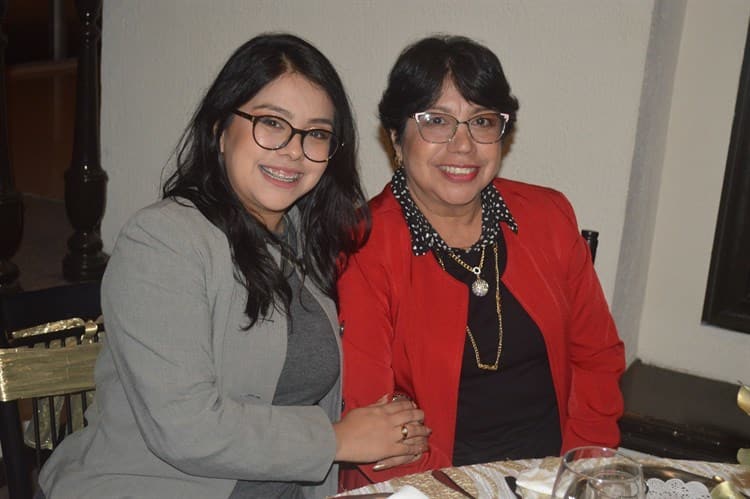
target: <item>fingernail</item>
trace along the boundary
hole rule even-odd
[[[381,463],[374,465],[373,468],[374,471],[379,471],[383,469],[384,469],[385,465]]]

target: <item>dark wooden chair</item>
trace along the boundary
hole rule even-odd
[[[587,230],[585,229],[581,231],[582,236],[588,244],[591,254],[593,263],[595,261],[598,244],[599,231]]]
[[[10,499],[30,499],[35,489],[32,479],[34,470],[38,470],[54,448],[66,436],[85,423],[82,416],[91,399],[87,393],[94,389],[93,373],[95,361],[100,348],[99,339],[103,326],[95,321],[101,314],[99,293],[100,281],[90,281],[0,297],[0,325],[2,329],[0,355],[0,438]],[[24,433],[19,408],[20,400],[31,401],[31,426]]]

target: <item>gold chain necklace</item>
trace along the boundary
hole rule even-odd
[[[457,263],[462,267],[475,275],[476,278],[474,282],[471,286],[471,290],[474,295],[479,297],[483,297],[489,292],[489,287],[488,282],[481,278],[481,272],[484,264],[486,247],[483,245],[479,264],[473,267],[469,265],[461,259],[451,250],[447,250],[448,255]]]
[[[498,321],[498,345],[495,360],[493,364],[486,364],[481,361],[478,345],[468,325],[466,327],[466,332],[470,340],[475,356],[476,364],[478,368],[484,370],[497,371],[499,367],[499,362],[502,350],[503,338],[503,328],[501,308],[501,300],[499,284],[499,262],[497,244],[493,244],[493,248],[495,263],[495,278],[496,290],[495,294],[496,304],[496,310]],[[445,271],[445,266],[443,260],[436,254],[440,267]],[[471,268],[464,262],[458,261],[454,255],[454,260],[465,268]],[[483,264],[485,248],[483,248],[480,260],[480,268]],[[448,251],[449,255],[453,256],[452,252]]]

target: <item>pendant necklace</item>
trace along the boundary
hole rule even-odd
[[[479,265],[473,267],[469,265],[456,255],[453,251],[449,250],[447,252],[450,257],[458,264],[462,267],[475,275],[476,279],[471,285],[471,290],[474,295],[480,297],[484,297],[489,292],[489,285],[486,280],[481,278],[481,274],[485,259],[486,247],[483,247],[481,253]]]
[[[495,305],[498,323],[498,344],[494,361],[492,364],[484,363],[481,359],[478,345],[470,328],[467,323],[465,330],[468,336],[474,352],[477,367],[482,370],[495,371],[499,370],[500,361],[503,345],[503,339],[504,333],[501,306],[499,260],[497,243],[493,244],[495,279]],[[477,273],[464,263],[458,261],[456,257],[449,251],[448,253],[453,259],[479,277]],[[445,266],[443,260],[436,254],[437,259],[440,266],[445,272]],[[485,251],[483,247],[479,268],[483,265]],[[472,284],[472,291],[476,296],[484,296],[488,292],[487,288],[482,295],[475,293]],[[486,286],[486,281],[482,280]]]

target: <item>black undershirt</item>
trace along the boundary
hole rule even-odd
[[[498,371],[483,370],[477,367],[474,350],[467,334],[465,341],[459,390],[453,465],[462,465],[509,459],[533,458],[559,454],[561,447],[561,432],[557,404],[544,340],[538,327],[504,284],[500,280],[501,311],[504,335]],[[488,245],[481,276],[491,287],[485,297],[477,297],[467,288],[469,295],[468,324],[477,343],[482,364],[491,364],[495,361],[498,343],[498,321],[495,301],[495,261],[492,247]],[[445,253],[438,250],[437,254],[451,275],[469,286],[474,282],[475,276],[459,265]],[[498,236],[498,267],[501,278],[505,268],[507,257],[502,232]],[[478,265],[481,252],[453,250],[461,259],[471,266]]]

